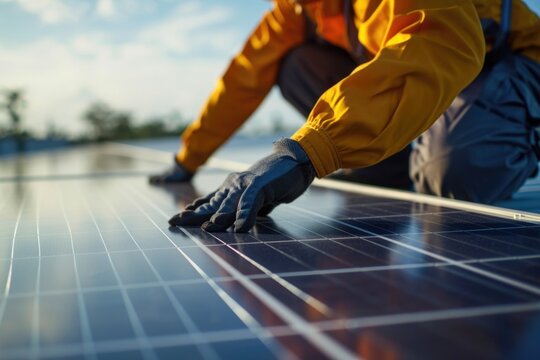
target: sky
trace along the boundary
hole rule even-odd
[[[271,7],[271,2],[261,0],[0,0],[0,89],[23,89],[27,103],[24,112],[24,125],[41,134],[52,125],[71,134],[81,133],[86,129],[81,117],[82,112],[94,101],[104,101],[115,109],[128,111],[139,119],[179,112],[187,120],[197,116],[210,91],[234,54],[240,49],[246,37],[265,11]],[[246,129],[270,127],[273,119],[280,116],[288,125],[299,126],[303,119],[274,91],[248,124]],[[529,6],[540,13],[540,0],[528,0]],[[7,124],[7,120],[0,115],[0,126]]]
[[[271,2],[260,0],[155,0],[150,1],[132,0],[0,0],[0,89],[23,89],[27,101],[23,124],[42,134],[52,123],[57,128],[73,134],[86,130],[81,115],[91,102],[103,101],[116,109],[129,111],[139,119],[179,112],[187,120],[197,116],[201,107],[233,55],[240,49],[247,36],[265,11],[271,7]],[[299,126],[302,119],[275,94],[272,95],[254,116],[256,126],[266,126],[277,116],[291,118]],[[7,124],[7,119],[0,117],[0,126]]]

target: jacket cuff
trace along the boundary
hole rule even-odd
[[[176,154],[175,158],[176,162],[180,164],[188,171],[193,174],[197,171],[197,170],[206,160],[206,158],[198,157],[193,154],[189,154],[189,157],[187,152],[184,147]]]
[[[317,174],[317,177],[321,178],[341,168],[341,162],[337,152],[333,144],[330,139],[323,130],[309,127],[305,125],[290,137],[300,144],[310,159],[313,166]]]

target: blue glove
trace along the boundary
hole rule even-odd
[[[162,173],[161,174],[153,175],[149,177],[149,182],[154,185],[158,185],[174,183],[186,182],[190,181],[193,176],[193,174],[186,169],[177,161],[175,155],[173,165]]]
[[[296,141],[289,139],[282,139],[274,143],[273,153],[256,163],[244,172],[230,174],[218,190],[204,197],[198,199],[186,207],[184,211],[172,217],[169,221],[170,226],[201,226],[204,230],[212,232],[224,231],[234,224],[234,232],[247,232],[255,223],[257,216],[267,216],[278,204],[292,202],[306,190],[312,182],[315,176],[315,171],[307,155]]]

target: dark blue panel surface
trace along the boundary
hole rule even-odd
[[[540,286],[540,258],[525,258],[521,260],[509,260],[486,262],[478,265],[478,267],[487,271],[520,281],[531,285],[532,286]]]
[[[0,358],[109,359],[264,359],[371,358],[410,359],[424,358],[517,359],[540,358],[540,225],[475,213],[442,206],[313,187],[295,203],[278,207],[270,217],[261,219],[248,234],[220,233],[211,235],[198,228],[168,229],[167,218],[198,196],[211,190],[227,175],[222,171],[206,170],[197,175],[193,183],[159,188],[148,186],[144,174],[160,169],[161,165],[121,157],[96,149],[78,149],[54,155],[65,167],[78,170],[75,177],[47,165],[50,154],[18,159],[33,170],[16,178],[14,159],[4,161],[0,167],[10,179],[0,182],[0,219]]]
[[[349,332],[338,330],[328,331],[331,336],[347,344],[350,349],[358,352],[358,355],[364,358],[385,358],[416,359],[421,358],[438,359],[533,359],[540,351],[540,344],[537,340],[540,327],[540,317],[538,312],[520,312],[513,314],[506,314],[483,316],[474,315],[455,319],[423,321],[407,323],[398,325],[364,326]]]

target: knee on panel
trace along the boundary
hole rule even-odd
[[[496,201],[510,198],[523,184],[532,173],[538,161],[532,152],[509,151],[507,156],[501,156],[495,152],[491,154],[484,149],[472,147],[456,148],[447,155],[429,159],[422,159],[411,174],[415,187],[418,192],[473,202],[490,204]],[[420,155],[414,152],[413,157],[417,157]]]

